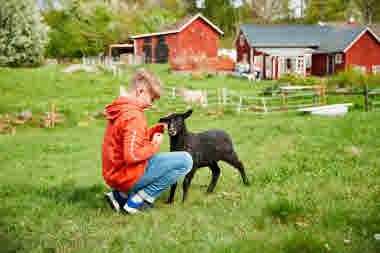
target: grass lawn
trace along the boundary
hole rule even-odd
[[[195,176],[186,202],[181,204],[182,191],[177,192],[174,204],[166,205],[167,192],[157,200],[156,209],[133,216],[124,216],[113,212],[105,203],[103,193],[109,190],[101,175],[101,148],[106,121],[102,119],[88,120],[82,113],[100,111],[118,95],[119,84],[127,84],[129,76],[124,79],[114,78],[111,74],[77,73],[69,74],[59,72],[62,65],[37,69],[16,69],[0,68],[0,115],[31,109],[34,114],[48,112],[51,98],[56,102],[58,109],[70,121],[66,125],[60,124],[54,129],[31,127],[27,124],[18,126],[16,135],[0,135],[0,238],[1,252],[214,252],[275,252],[294,253],[329,252],[370,253],[380,252],[380,242],[373,237],[380,232],[380,157],[380,118],[378,113],[351,112],[344,117],[303,116],[293,113],[257,115],[226,113],[222,116],[208,115],[198,108],[187,121],[189,130],[197,132],[211,128],[223,128],[232,136],[236,150],[244,164],[251,185],[244,186],[237,170],[221,162],[222,174],[213,194],[205,194],[211,173],[207,168],[200,169]],[[197,80],[170,74],[166,65],[151,66],[169,87],[183,82],[185,87],[202,88],[229,87],[241,92],[249,91],[248,81],[219,77]],[[148,123],[153,124],[169,111],[147,111]],[[160,151],[169,151],[169,143],[167,137]],[[89,125],[77,126],[85,120]]]

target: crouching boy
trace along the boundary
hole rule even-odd
[[[105,195],[107,201],[114,210],[129,213],[136,213],[145,209],[154,207],[154,201],[159,196],[170,186],[182,178],[191,170],[193,162],[190,154],[186,152],[175,152],[157,153],[163,141],[163,134],[165,127],[162,123],[149,128],[143,110],[152,106],[154,101],[160,98],[163,88],[161,81],[151,70],[141,69],[134,73],[129,87],[126,92],[121,86],[120,96],[111,104],[106,107],[107,126],[102,147],[102,171],[105,181],[112,190]]]

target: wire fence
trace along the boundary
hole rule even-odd
[[[192,107],[198,107],[202,110],[221,112],[228,110],[236,112],[238,114],[244,113],[255,114],[268,114],[295,111],[299,109],[327,105],[328,97],[332,97],[339,93],[330,90],[327,92],[325,88],[319,86],[309,87],[299,87],[295,90],[293,85],[288,87],[281,87],[279,92],[272,95],[257,94],[243,94],[236,91],[225,88],[194,90],[180,90],[184,88],[170,87],[165,87],[166,91],[157,104],[149,110],[169,111],[183,111]],[[11,105],[23,109],[33,107],[48,108],[53,99],[57,107],[71,108],[80,105],[83,107],[97,105],[103,106],[112,102],[110,97],[94,97],[90,98],[56,98],[48,100],[32,101],[28,101]],[[380,111],[380,89],[375,89],[366,92],[346,93],[350,95],[359,95],[364,96],[370,111]],[[198,92],[189,95],[196,96],[192,101],[186,101],[186,91]],[[339,103],[345,103],[352,102],[352,96],[343,96]]]

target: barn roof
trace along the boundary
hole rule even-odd
[[[243,24],[241,29],[251,47],[278,47],[287,48],[291,47],[306,48],[313,48],[315,53],[344,52],[349,49],[354,42],[365,32],[368,31],[372,33],[380,43],[379,39],[376,36],[367,26],[359,26],[355,28],[348,29],[340,29],[328,26],[294,25],[269,25],[247,24]]]
[[[195,20],[198,18],[200,18],[206,22],[208,24],[220,34],[222,35],[225,33],[215,25],[201,14],[202,13],[199,13],[193,16],[184,17],[186,18],[180,20],[173,24],[168,25],[160,30],[159,32],[148,34],[143,34],[132,36],[133,39],[162,35],[171,34],[180,32],[183,30]]]

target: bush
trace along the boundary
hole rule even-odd
[[[287,83],[290,85],[303,86],[307,86],[318,85],[319,83],[319,78],[311,76],[307,76],[305,77],[299,76],[292,74],[287,74],[283,76],[279,79],[280,84],[281,83]]]
[[[7,1],[3,1],[0,11],[0,65],[19,66],[31,66],[40,64],[43,60],[45,44],[48,42],[48,26],[40,21],[42,18],[36,3],[32,0],[9,0]]]
[[[339,73],[329,78],[327,85],[331,87],[342,88],[353,88],[358,87],[364,84],[367,84],[369,79],[368,78],[370,77],[363,73],[359,70],[353,68],[353,66],[350,66],[348,70],[343,72],[339,72]]]

